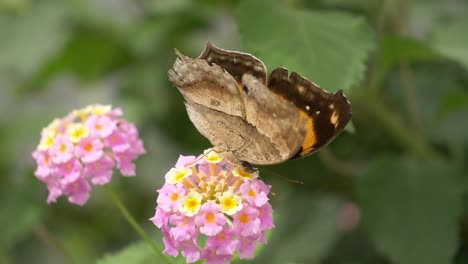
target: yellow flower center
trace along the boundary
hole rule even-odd
[[[65,169],[68,173],[69,172],[73,169],[73,164],[69,163],[65,165]]]
[[[173,193],[170,198],[172,202],[173,201],[174,202],[178,200],[179,198],[179,197],[178,193]]]
[[[99,124],[96,124],[95,127],[96,130],[102,130],[103,129],[103,125]]]
[[[202,199],[202,195],[195,191],[193,191],[188,194],[182,198],[179,204],[179,211],[185,215],[188,216],[192,216],[198,213],[201,205]]]
[[[235,201],[231,198],[227,198],[229,199],[225,199],[223,202],[223,207],[224,207],[229,210],[235,207],[236,205]]]
[[[220,203],[220,210],[224,213],[230,215],[234,215],[234,214],[242,209],[242,198],[228,191],[229,192],[225,192],[218,197],[218,199]]]
[[[47,150],[48,149],[54,144],[54,140],[55,140],[54,134],[48,134],[46,137],[42,138],[40,143],[39,145],[39,149],[43,150]]]
[[[94,148],[92,144],[90,143],[86,143],[84,147],[84,149],[86,152],[90,152],[93,151]]]
[[[223,240],[227,237],[226,236],[224,232],[220,232],[217,236],[218,239]]]
[[[258,173],[257,172],[251,173],[248,172],[243,169],[244,168],[239,167],[235,167],[233,171],[233,175],[237,177],[239,177],[245,179],[253,179],[258,177]]]
[[[79,142],[81,138],[88,136],[89,131],[88,131],[87,127],[86,127],[81,124],[74,124],[69,127],[68,133],[72,142],[74,143],[78,143]]]
[[[242,214],[241,214],[239,219],[242,224],[246,224],[249,223],[250,219],[249,215],[244,213]]]
[[[210,212],[206,214],[205,219],[207,223],[214,223],[215,221],[215,217],[214,213]]]
[[[47,137],[45,143],[46,145],[50,147],[50,145],[51,147],[54,141],[54,137],[50,136],[52,137]]]
[[[184,180],[187,176],[188,177],[192,175],[192,170],[185,168],[172,168],[166,175],[165,177],[167,182],[171,184],[175,184],[180,182],[184,182],[184,184],[188,181]]]
[[[61,153],[65,153],[67,151],[67,147],[66,144],[61,144],[59,148],[59,150]]]
[[[255,190],[251,189],[248,191],[248,195],[252,197],[256,197],[257,194]]]
[[[77,138],[80,138],[85,134],[84,129],[78,129],[74,131],[73,136]]]
[[[188,199],[186,203],[186,207],[191,211],[195,211],[199,205],[199,203],[197,199],[195,198],[192,198]]]
[[[221,162],[223,159],[223,157],[219,155],[215,152],[212,150],[205,150],[204,153],[205,156],[203,158],[206,162],[214,164]]]
[[[185,171],[179,171],[174,177],[176,182],[178,182],[186,176],[186,175]]]

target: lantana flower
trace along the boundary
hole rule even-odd
[[[56,201],[59,197],[65,195],[70,202],[82,206],[88,201],[92,185],[105,185],[111,180],[114,168],[118,168],[123,176],[135,176],[134,160],[140,155],[146,153],[135,125],[122,118],[123,112],[118,108],[113,108],[109,105],[101,105],[97,104],[73,111],[63,118],[55,119],[52,123],[42,130],[40,143],[33,153],[33,157],[37,163],[35,174],[37,178],[47,184],[49,194],[47,200],[48,204]]]
[[[258,178],[258,172],[251,173],[233,165],[211,150],[206,150],[203,156],[197,158],[193,156],[180,156],[174,168],[170,169],[165,176],[165,184],[158,191],[157,205],[155,214],[150,220],[162,231],[165,248],[164,253],[172,256],[183,255],[189,264],[203,259],[207,263],[217,264],[229,263],[237,253],[242,260],[252,258],[258,245],[266,243],[265,232],[273,228],[273,211],[268,198],[270,187]]]

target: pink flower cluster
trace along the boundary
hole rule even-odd
[[[142,142],[134,125],[121,117],[123,112],[118,108],[113,108],[109,105],[91,105],[72,112],[60,119],[56,119],[48,126],[42,130],[40,143],[32,155],[38,166],[35,172],[36,177],[47,184],[49,192],[47,203],[56,202],[57,198],[63,195],[67,196],[70,202],[79,205],[84,205],[89,198],[91,189],[90,182],[95,185],[103,185],[109,182],[113,173],[113,168],[117,167],[123,176],[135,176],[135,166],[133,162],[137,157],[145,152]]]
[[[188,263],[193,263],[203,258],[207,264],[229,263],[233,256],[238,252],[241,259],[253,258],[257,245],[266,243],[265,231],[274,228],[273,219],[273,212],[267,196],[271,188],[258,178],[258,173],[249,173],[231,164],[223,159],[213,151],[208,150],[202,159],[191,156],[185,157],[181,155],[176,165],[165,176],[166,183],[159,191],[155,216],[150,219],[156,226],[162,230],[165,247],[164,253],[177,257],[180,251]]]

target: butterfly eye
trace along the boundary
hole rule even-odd
[[[246,93],[250,92],[249,91],[248,87],[244,84],[242,88],[242,90]]]

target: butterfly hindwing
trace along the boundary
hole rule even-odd
[[[333,94],[322,89],[314,83],[308,80],[295,72],[288,74],[288,70],[284,68],[276,68],[269,76],[267,85],[269,89],[285,100],[293,102],[307,120],[307,134],[301,147],[297,153],[293,158],[298,158],[310,155],[325,146],[335,138],[345,127],[351,118],[351,105],[344,95],[341,90]]]

